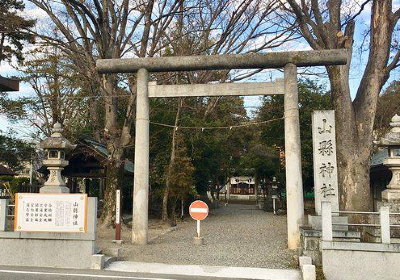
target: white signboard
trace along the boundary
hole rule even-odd
[[[232,177],[230,180],[231,184],[237,184],[241,183],[250,184],[255,184],[254,178],[252,177]]]
[[[121,219],[120,214],[121,209],[120,208],[120,198],[121,200],[120,190],[117,190],[116,193],[116,217],[115,222],[116,224],[120,224]]]
[[[339,211],[338,192],[337,163],[336,154],[335,123],[335,119],[334,110],[322,110],[320,111],[314,111],[312,117],[313,149],[314,188],[315,202],[315,208],[317,215],[321,215],[321,201],[330,201],[332,206],[332,211]]]
[[[81,233],[86,232],[87,214],[87,194],[44,194],[19,193],[16,194],[14,231],[41,232],[77,232]]]

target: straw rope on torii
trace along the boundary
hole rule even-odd
[[[226,126],[177,126],[169,124],[154,122],[150,121],[150,124],[177,129],[193,129],[205,131],[204,130],[226,129],[232,130],[234,128],[248,127],[249,126],[266,124],[272,122],[279,120],[283,120],[285,118],[283,117],[279,117],[281,118],[276,118],[264,121],[252,122],[247,122],[234,125]]]

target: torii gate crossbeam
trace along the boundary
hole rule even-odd
[[[297,77],[297,66],[345,65],[348,60],[348,54],[346,50],[307,51],[291,52],[271,52],[264,54],[192,56],[178,57],[143,58],[125,59],[101,59],[96,61],[96,66],[99,73],[124,73],[137,72],[137,90],[134,177],[133,229],[132,236],[133,242],[137,244],[147,244],[148,238],[148,202],[149,180],[149,96],[148,71],[157,72],[206,70],[268,68],[284,68],[284,83],[274,82],[278,93],[284,91],[285,143],[287,205],[288,249],[295,249],[299,246],[300,240],[299,228],[302,224],[304,219],[304,208],[301,161],[301,151],[299,117]],[[215,85],[214,92],[222,89],[226,90],[226,86]],[[199,85],[198,89],[201,89],[204,97],[204,85]],[[196,92],[191,92],[188,96],[196,96]],[[158,94],[164,97],[175,97],[170,95]],[[157,96],[153,89],[153,97]],[[206,85],[211,88],[214,85]],[[178,96],[186,96],[182,93]]]
[[[164,57],[133,58],[121,59],[101,59],[96,62],[97,71],[100,73],[127,73],[136,72],[142,68],[150,72],[188,71],[209,70],[218,70],[268,68],[282,68],[288,64],[293,64],[299,67],[310,66],[341,65],[347,63],[347,51],[343,49],[341,50],[300,51],[284,52],[275,52],[235,55],[223,55]]]

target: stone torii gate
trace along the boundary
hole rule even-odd
[[[148,203],[149,181],[149,97],[182,97],[236,95],[263,95],[284,94],[285,153],[286,169],[287,208],[288,249],[296,249],[299,245],[300,240],[299,227],[303,224],[304,213],[299,116],[298,102],[297,67],[311,66],[346,65],[348,55],[346,50],[324,50],[322,51],[272,52],[264,54],[227,55],[193,56],[116,59],[101,59],[96,62],[97,71],[102,74],[117,73],[132,73],[137,72],[137,91],[134,172],[133,219],[133,242],[137,244],[147,244],[148,238]],[[184,85],[149,85],[148,80],[149,72],[247,69],[265,69],[268,68],[284,68],[284,79],[269,83],[208,84]]]

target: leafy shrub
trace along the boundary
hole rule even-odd
[[[0,176],[0,188],[5,189],[10,193],[11,197],[13,197],[15,193],[17,193],[20,189],[21,187],[29,185],[30,180],[28,179],[30,178],[25,178],[21,177],[19,178],[11,176]]]

